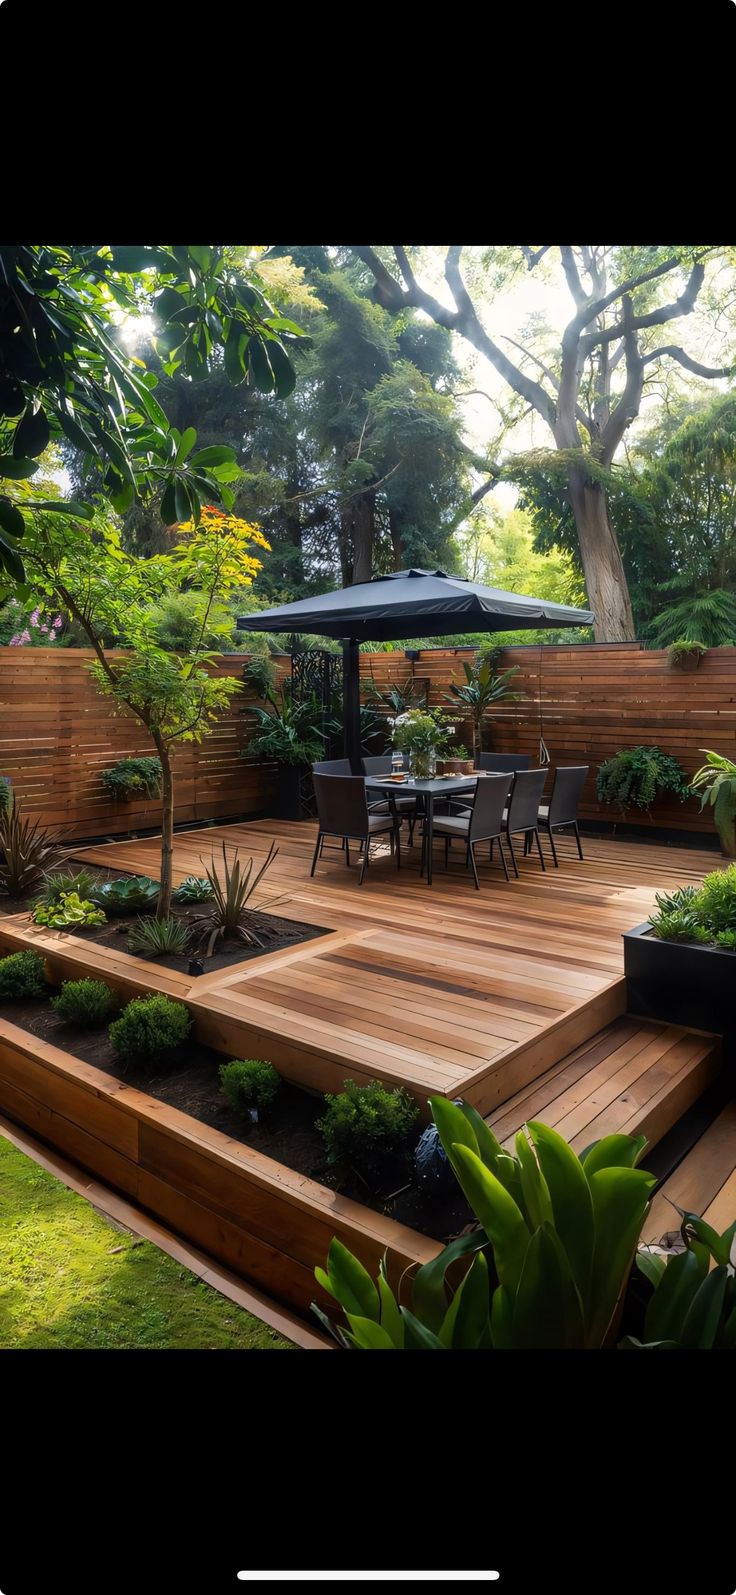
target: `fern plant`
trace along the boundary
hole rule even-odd
[[[690,789],[685,773],[679,762],[656,747],[639,746],[622,750],[600,766],[597,778],[597,795],[600,802],[608,804],[616,803],[624,816],[631,806],[640,808],[648,813],[655,798],[665,792],[671,793],[682,801],[689,795]]]
[[[665,648],[679,641],[698,642],[707,648],[727,645],[736,639],[736,593],[723,589],[712,589],[673,601],[651,621],[650,632],[655,646]],[[681,589],[681,582],[677,578],[662,585],[664,589]]]

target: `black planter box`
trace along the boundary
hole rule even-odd
[[[719,1034],[732,1043],[736,1037],[736,953],[691,942],[668,942],[649,935],[649,923],[638,926],[623,935],[628,1011],[637,1015]]]
[[[301,797],[300,793],[302,770],[300,766],[279,765],[277,773],[277,782],[274,803],[274,817],[283,820],[299,820],[301,816]]]

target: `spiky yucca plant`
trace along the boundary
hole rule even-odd
[[[15,803],[0,814],[0,890],[15,898],[24,896],[38,889],[44,882],[46,873],[62,864],[68,855],[58,836],[52,834],[38,819],[24,818],[19,804]]]
[[[264,946],[250,919],[253,910],[248,907],[250,898],[277,855],[278,849],[272,841],[267,857],[258,871],[254,874],[254,860],[252,856],[242,867],[237,848],[230,864],[224,841],[222,845],[223,875],[221,879],[213,853],[209,869],[201,858],[207,879],[212,887],[212,898],[205,911],[192,922],[192,931],[207,941],[207,955],[211,954],[218,939],[237,938],[249,945]]]

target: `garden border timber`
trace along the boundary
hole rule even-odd
[[[312,1299],[329,1308],[330,1299],[314,1281],[314,1264],[323,1263],[333,1236],[339,1236],[374,1277],[385,1251],[392,1284],[406,1268],[428,1261],[441,1251],[441,1244],[370,1210],[176,1110],[0,1017],[0,1111],[118,1191],[219,1262],[293,1310],[307,1317]]]

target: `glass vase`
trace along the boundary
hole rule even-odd
[[[415,750],[412,755],[412,772],[415,778],[421,780],[435,779],[436,771],[436,752],[433,748],[429,750]]]

